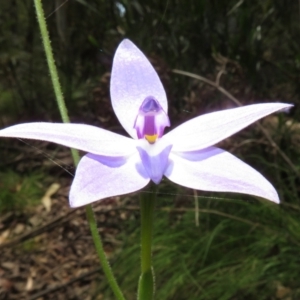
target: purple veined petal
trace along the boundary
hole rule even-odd
[[[146,172],[151,179],[154,183],[159,184],[161,180],[168,165],[169,159],[169,155],[172,148],[172,145],[166,143],[162,140],[159,139],[155,144],[150,144],[145,140],[140,140],[137,149],[140,155],[141,160]]]
[[[252,195],[260,197],[279,203],[279,199],[276,191],[269,181],[268,181],[258,172],[248,165],[229,153],[219,148],[212,147],[201,150],[192,152],[180,153],[171,153],[170,157],[170,163],[164,175],[170,180],[178,184],[189,188],[206,191],[223,192],[232,192]]]
[[[85,151],[101,155],[120,156],[129,155],[136,152],[136,141],[112,132],[93,126],[82,124],[58,123],[42,123],[25,123],[13,126],[0,130],[0,137],[5,137],[24,138],[48,141]]]
[[[134,128],[134,124],[141,105],[146,98],[150,96],[154,97],[160,104],[165,112],[167,113],[168,109],[168,104],[164,88],[156,72],[146,57],[130,40],[126,39],[120,43],[114,57],[111,78],[110,89],[112,105],[116,115],[122,125],[132,138],[137,138],[137,134]]]
[[[293,106],[293,105],[281,103],[268,103],[264,104],[257,104],[210,113],[197,117],[186,122],[171,131],[163,137],[167,139],[174,145],[172,151],[191,151],[203,149],[213,145],[241,130],[259,119],[277,111],[287,109]]]
[[[91,154],[87,154],[81,159],[76,171],[75,177],[71,187],[69,198],[71,208],[72,207],[78,207],[109,197],[131,193],[141,189],[147,185],[150,180],[143,167],[140,160],[139,154],[137,152],[129,157],[122,157],[112,158]]]

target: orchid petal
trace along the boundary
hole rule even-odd
[[[251,167],[240,160],[236,157],[225,151],[215,147],[211,147],[206,149],[197,151],[181,153],[173,153],[169,156],[170,162],[165,174],[167,178],[176,183],[183,186],[194,189],[207,191],[230,192],[248,194],[268,199],[279,204],[279,199],[277,193],[272,185],[258,172]]]
[[[289,104],[277,103],[268,103],[264,104],[258,104],[220,111],[207,114],[197,117],[186,122],[176,128],[165,135],[164,138],[169,140],[169,142],[173,144],[173,151],[190,151],[203,149],[214,145],[224,139],[230,136],[263,117],[280,110],[284,110],[293,106]]]
[[[103,155],[118,156],[127,155],[136,152],[135,141],[131,139],[109,131],[93,126],[82,124],[56,123],[44,123],[25,123],[9,127],[0,131],[0,137],[7,137],[24,138],[48,141],[89,152],[96,154]]]
[[[125,39],[121,43],[117,49],[114,57],[111,78],[110,90],[112,103],[113,108],[120,122],[130,136],[136,139],[137,135],[134,125],[140,106],[147,97],[152,96],[157,100],[165,112],[167,113],[168,105],[164,88],[156,72],[144,54],[129,40]]]
[[[137,152],[129,157],[120,157],[116,158],[110,157],[104,157],[88,153],[81,159],[76,171],[75,177],[71,187],[69,199],[70,199],[70,207],[79,207],[105,198],[134,192],[141,189],[147,185],[150,179],[140,161],[138,153]]]
[[[161,140],[159,140],[154,144],[152,145],[145,141],[146,140],[141,140],[137,149],[140,155],[141,160],[144,167],[148,175],[154,183],[159,184],[163,176],[168,164],[168,159],[170,152],[172,148],[172,145],[166,144]]]

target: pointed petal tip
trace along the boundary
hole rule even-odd
[[[134,43],[130,40],[126,38],[122,40],[118,47],[118,48],[121,47],[127,47],[132,46],[136,47]]]
[[[89,205],[97,201],[105,200],[103,199],[105,198],[95,199],[91,198],[85,199],[82,197],[76,197],[74,194],[73,196],[70,192],[69,199],[69,204],[70,208],[76,208],[84,206]]]
[[[280,204],[280,200],[276,191],[274,190],[276,189],[274,189],[272,197],[264,198],[262,198],[270,201],[276,204]]]
[[[165,174],[168,179],[180,185],[190,188],[200,190],[218,192],[225,192],[245,194],[261,199],[268,200],[277,204],[280,202],[277,192],[271,183],[258,172],[248,165],[229,153],[219,148],[211,147],[204,150],[192,152],[180,153],[171,153],[170,158],[171,163],[169,164]]]
[[[278,112],[282,112],[287,114],[291,112],[290,111],[294,106],[294,104],[289,104],[281,103],[287,105],[283,108],[277,111]]]
[[[160,184],[160,183],[162,179],[163,178],[158,178],[160,179],[152,179],[152,180],[156,185]]]
[[[130,56],[133,53],[140,53],[141,51],[132,41],[128,39],[125,39],[121,41],[116,50],[116,54],[124,56],[126,55]]]
[[[222,140],[229,137],[234,134],[262,118],[274,113],[283,112],[287,113],[293,106],[293,104],[281,103],[261,103],[257,104],[254,104],[208,113],[194,118],[180,125],[174,129],[168,132],[165,136],[169,141],[173,143],[173,151],[181,152],[184,151],[193,151],[207,148],[216,144]]]
[[[69,199],[69,204],[70,208],[76,208],[86,205],[90,204],[96,201],[97,200],[91,201],[89,203],[78,201],[72,197],[71,196],[70,194]]]

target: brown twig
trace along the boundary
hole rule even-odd
[[[202,76],[198,75],[188,72],[175,69],[171,71],[175,72],[174,73],[187,76],[204,82],[215,88],[230,99],[231,100],[238,106],[242,106],[241,102],[221,86],[219,85],[218,76],[216,82],[214,82]],[[290,167],[297,176],[300,176],[300,172],[298,170],[289,158],[279,147],[269,134],[262,125],[258,122],[256,124],[258,128],[259,128],[266,138],[271,146],[276,150],[283,159]]]

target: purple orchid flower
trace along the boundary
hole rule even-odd
[[[164,135],[164,128],[171,125],[167,114],[168,106],[165,91],[159,78],[153,67],[141,51],[130,41],[126,39],[119,46],[114,57],[111,78],[111,99],[114,110],[121,124],[132,138],[125,137],[100,128],[83,124],[35,123],[25,123],[9,127],[0,131],[0,137],[12,137],[45,140],[89,152],[80,160],[70,192],[70,207],[76,207],[85,205],[104,198],[134,192],[146,186],[151,180],[157,184],[161,181],[163,176],[180,185],[197,190],[242,193],[265,198],[278,203],[279,199],[274,187],[259,173],[251,167],[229,153],[212,146],[239,131],[257,120],[274,112],[290,108],[292,105],[280,103],[269,103],[252,105],[210,113],[197,117],[186,122]]]

